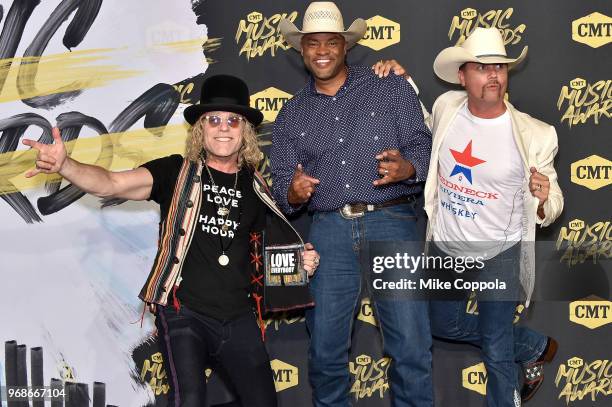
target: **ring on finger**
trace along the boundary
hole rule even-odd
[[[388,169],[384,169],[384,175],[388,175],[389,171]]]

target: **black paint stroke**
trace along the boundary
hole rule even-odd
[[[44,391],[44,372],[43,355],[43,351],[42,347],[34,347],[30,349],[30,368],[31,382],[33,390],[36,391],[37,389],[41,392]],[[37,399],[32,401],[32,407],[44,407],[44,400]]]
[[[97,119],[93,117],[85,115],[79,112],[68,112],[59,115],[56,120],[57,126],[61,132],[63,141],[75,140],[78,138],[83,126],[89,127],[103,137],[100,137],[101,143],[101,149],[95,164],[105,168],[109,168],[112,162],[113,146],[109,137],[104,137],[108,132],[105,126]],[[53,190],[51,195],[37,199],[37,207],[41,214],[46,215],[50,215],[63,209],[84,196],[84,192],[72,184],[70,184],[60,189],[61,180],[52,184]],[[68,152],[70,154],[75,145],[71,145]]]
[[[17,342],[13,340],[11,341],[5,341],[5,374],[6,386],[9,387],[17,386]],[[15,401],[7,401],[7,407],[15,407],[19,403]]]
[[[92,407],[106,407],[106,387],[105,383],[95,381],[93,384],[93,389],[92,393],[93,393]]]
[[[51,124],[43,117],[33,113],[26,113],[13,116],[6,119],[0,120],[0,131],[2,134],[0,137],[0,154],[14,152],[17,148],[21,137],[30,126],[35,126],[41,128],[43,133],[38,141],[51,139]],[[42,222],[42,220],[39,216],[30,202],[21,192],[17,191],[12,193],[0,195],[1,198],[9,204],[27,223]],[[15,186],[8,180],[1,180],[13,188]],[[9,166],[11,162],[4,164]]]
[[[96,19],[102,4],[102,0],[83,0],[77,11],[74,18],[69,25],[65,33],[63,40],[64,46],[70,50],[81,43]]]
[[[160,83],[152,87],[140,96],[118,115],[116,119],[111,123],[109,130],[112,134],[126,131],[144,116],[144,127],[157,137],[163,136],[163,126],[167,124],[174,114],[180,102],[180,94],[172,85]],[[102,198],[102,208],[112,206],[118,205],[126,201],[125,199],[113,198]]]
[[[207,10],[206,9],[203,0],[198,0],[200,1],[192,1],[192,10],[196,16],[196,24],[200,25],[205,24],[204,17],[205,14]]]
[[[98,13],[100,4],[95,0],[63,0],[51,14],[25,52],[23,57],[41,57],[51,39],[60,27],[76,9],[85,8],[83,12],[76,14],[71,24],[70,31],[67,31],[64,37],[64,42],[74,46],[78,45],[93,23]],[[81,94],[82,90],[67,91],[75,86],[73,84],[57,89],[54,94],[22,99],[23,103],[34,108],[51,109]],[[38,70],[38,62],[22,61],[17,78],[17,88],[21,95],[35,90],[34,80]],[[77,28],[78,24],[83,26]]]
[[[172,85],[159,83],[149,89],[135,100],[117,116],[108,129],[112,133],[117,133],[126,131],[139,120],[144,117],[144,127],[157,136],[162,136],[161,132],[154,128],[165,126],[172,117],[178,106],[180,98],[180,95]]]
[[[109,130],[96,118],[77,112],[70,112],[59,115],[56,120],[62,134],[62,140],[66,142],[78,139],[83,126],[89,127],[102,136],[111,133],[120,133],[126,131],[144,116],[144,125],[154,136],[162,137],[164,128],[175,113],[180,100],[180,93],[170,84],[157,84],[145,92],[120,113],[112,123]],[[0,153],[16,151],[20,139],[31,124],[43,128],[43,133],[38,141],[45,144],[52,144],[51,124],[41,116],[29,113],[14,116],[0,121]],[[45,188],[51,195],[39,198],[37,202],[38,209],[42,215],[50,215],[63,209],[82,197],[85,193],[71,184],[61,188],[61,180],[56,180],[46,183]],[[20,191],[12,193],[0,195],[27,223],[40,222],[42,221],[29,201]],[[110,168],[112,163],[114,147],[110,137],[101,137],[101,150],[94,164],[106,168]],[[115,199],[102,199],[102,207],[117,205],[126,201]],[[75,144],[67,147],[70,155]],[[16,188],[7,179],[7,185]]]
[[[40,4],[40,0],[23,0],[19,1],[14,1],[6,17],[2,31],[0,35],[0,60],[10,60],[0,64],[0,94],[3,88],[15,55],[17,49],[22,37],[26,24],[35,8]],[[0,11],[0,21],[3,19]]]

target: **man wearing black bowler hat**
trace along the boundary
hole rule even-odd
[[[302,249],[299,261],[310,276],[318,266],[318,255],[310,244],[305,244],[273,202],[265,182],[255,168],[263,157],[257,143],[255,128],[264,119],[261,112],[249,106],[249,92],[245,82],[232,76],[220,75],[208,78],[203,84],[201,102],[186,109],[183,116],[191,126],[184,156],[174,155],[154,160],[128,171],[112,172],[100,167],[81,163],[68,156],[58,128],[53,129],[54,144],[48,145],[25,139],[23,143],[37,150],[36,168],[26,173],[27,178],[42,173],[57,173],[82,190],[97,196],[136,200],[153,200],[160,205],[161,215],[158,252],[151,272],[139,296],[155,314],[160,348],[164,357],[164,365],[171,388],[168,397],[169,406],[203,406],[206,402],[205,367],[212,366],[225,370],[242,406],[276,407],[276,396],[269,358],[263,343],[262,313],[313,305],[306,284],[287,287],[268,287],[268,281],[263,276],[262,250],[263,232],[267,244],[284,245],[292,244]],[[254,304],[260,323],[258,327]]]

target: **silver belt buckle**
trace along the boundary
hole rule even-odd
[[[353,212],[353,206],[349,204],[345,204],[340,210],[340,212],[343,218],[348,219],[353,219],[358,218],[364,216],[364,211]]]

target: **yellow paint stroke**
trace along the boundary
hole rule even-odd
[[[180,53],[191,53],[196,52],[211,53],[219,49],[221,45],[222,38],[210,38],[205,37],[182,41],[170,42],[157,44],[156,46],[169,51]],[[205,60],[208,65],[218,62],[214,59],[206,56]]]
[[[72,150],[71,157],[80,162],[92,164],[111,163],[102,167],[114,171],[133,169],[148,161],[173,154],[184,154],[186,140],[188,133],[188,126],[184,124],[175,124],[149,129],[141,129],[74,140],[65,144],[68,150]],[[37,151],[33,149],[0,154],[0,195],[32,189],[42,186],[45,182],[60,179],[59,175],[40,174],[32,178],[25,178],[24,173],[34,167]],[[260,148],[271,143],[261,138],[266,133],[258,135]],[[112,145],[112,151],[108,149],[101,150],[103,145]]]
[[[191,53],[195,51],[213,52],[220,48],[221,44],[221,38],[210,38],[205,37],[201,38],[172,42],[162,43],[155,45],[164,49],[179,53]]]
[[[151,160],[173,154],[183,154],[188,130],[187,125],[181,124],[179,125],[169,125],[149,130],[141,129],[87,138],[79,139],[66,143],[67,149],[74,148],[71,157],[81,162],[90,163],[105,161],[112,163],[106,168],[114,171],[131,169]],[[33,168],[37,152],[32,149],[0,154],[0,195],[39,187],[49,180],[61,179],[57,174],[50,175],[40,174],[32,178],[25,178],[24,173]],[[113,145],[112,153],[109,148],[101,152],[102,143],[108,144],[109,142]]]
[[[204,43],[202,47],[205,53],[206,52],[213,52],[217,50],[221,47],[222,39],[223,38],[207,38],[206,42]]]
[[[115,49],[90,49],[43,56],[39,57],[18,57],[0,60],[0,65],[11,63],[6,83],[0,94],[0,103],[38,96],[49,95],[57,93],[102,87],[113,81],[138,76],[142,71],[124,69],[118,65],[102,63],[111,58],[110,53],[116,51]],[[37,65],[25,65],[26,92],[20,94],[17,89],[16,80],[22,62],[33,64],[38,63],[37,69],[32,69]]]
[[[210,38],[204,43],[203,48],[204,53],[210,54],[211,53],[217,50],[221,47],[222,38]],[[213,64],[217,62],[218,61],[208,55],[206,58],[206,63],[209,65]]]

